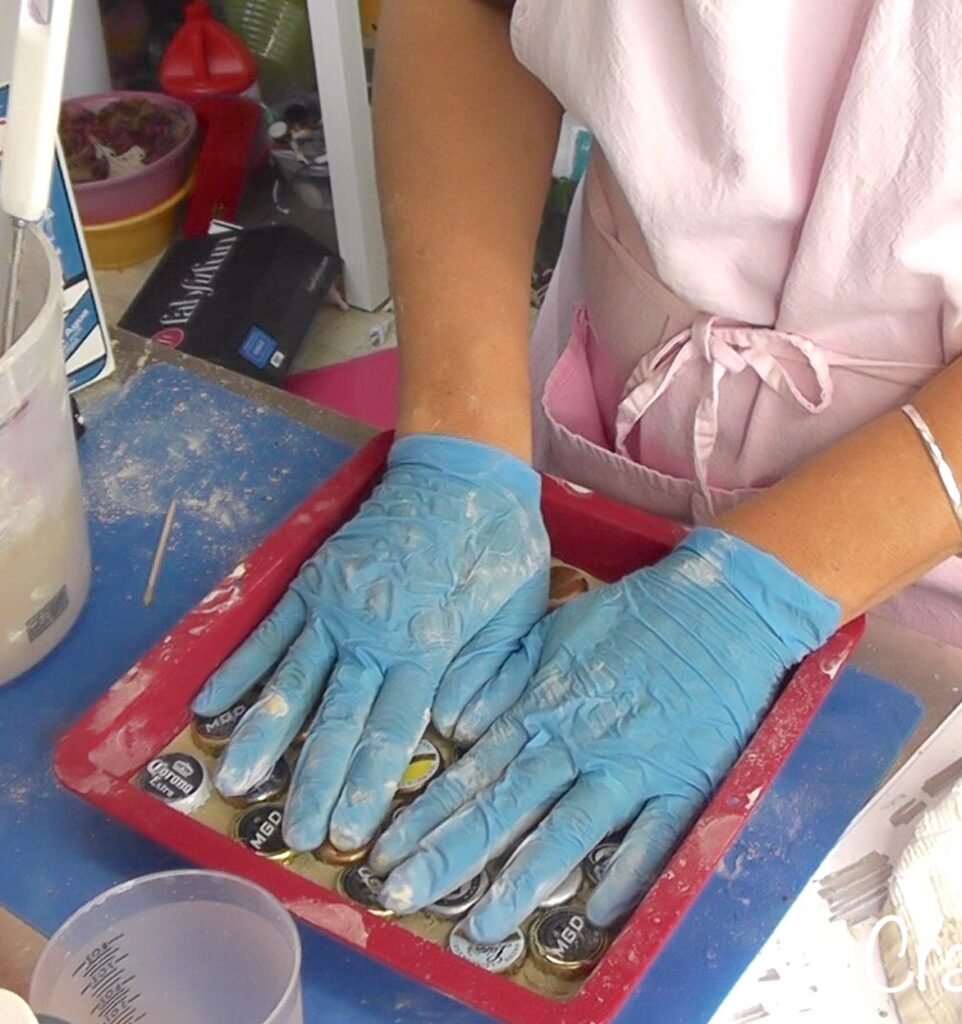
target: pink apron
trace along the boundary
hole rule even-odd
[[[767,202],[760,175],[759,218],[732,215],[732,204],[754,209],[739,192],[752,167],[736,166],[726,190],[726,156],[761,142],[735,123],[719,142],[708,173],[700,184],[691,153],[675,167],[643,130],[637,154],[625,140],[626,113],[639,110],[623,75],[602,87],[590,71],[579,76],[559,38],[573,39],[576,21],[589,43],[578,59],[602,68],[601,54],[644,38],[636,22],[650,29],[654,10],[687,12],[686,41],[703,29],[724,52],[724,27],[710,21],[747,8],[743,0],[697,4],[603,0],[593,7],[578,0],[521,0],[512,25],[516,52],[593,129],[598,144],[572,213],[565,248],[532,340],[536,459],[543,470],[666,516],[697,522],[765,487],[860,424],[901,403],[959,352],[955,266],[962,263],[962,129],[921,132],[912,120],[894,129],[901,113],[886,107],[881,87],[908,62],[946,47],[939,10],[960,30],[962,19],[948,4],[907,0],[833,0],[825,18],[847,17],[848,35],[821,76],[824,103],[814,112],[834,119],[809,154],[784,173],[798,188],[785,191],[785,210]],[[884,606],[880,612],[942,639],[962,644],[962,561],[953,558]],[[932,117],[934,93],[962,96],[962,74],[944,64],[925,86],[925,103],[911,117]],[[688,224],[684,208],[664,208],[663,196],[682,190],[696,213]],[[666,106],[678,110],[677,84],[665,70]],[[885,55],[896,13],[901,50]],[[945,170],[945,150],[957,148],[954,178]],[[773,0],[772,8],[795,8],[800,0]],[[732,253],[754,231],[757,245]],[[646,155],[666,165],[654,175]],[[712,80],[705,103],[718,102]],[[804,0],[811,14],[824,0]],[[750,127],[753,111],[740,111]]]

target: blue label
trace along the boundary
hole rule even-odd
[[[277,343],[272,337],[258,327],[254,326],[249,331],[240,348],[240,354],[257,368],[262,369],[267,365],[277,348]]]
[[[98,327],[97,313],[92,292],[88,289],[79,302],[65,313],[65,332],[64,345],[66,354],[70,356],[76,351],[92,331]]]
[[[96,378],[101,372],[108,369],[108,345],[106,328],[101,319],[82,245],[79,224],[72,213],[66,172],[58,154],[54,164],[48,213],[43,222],[43,228],[53,244],[62,265],[67,306],[63,342],[67,366],[69,387],[73,389]],[[0,166],[2,166],[2,142],[7,113],[9,87],[0,83]]]

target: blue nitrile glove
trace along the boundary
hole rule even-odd
[[[209,716],[225,709],[284,657],[260,698],[241,722],[227,748],[214,781],[224,795],[239,795],[265,779],[324,691],[322,701],[298,760],[285,813],[285,838],[294,849],[315,849],[328,835],[338,849],[356,849],[369,842],[385,815],[397,784],[432,713],[442,732],[451,733],[464,706],[492,679],[547,608],[549,548],[540,510],[540,477],[514,456],[487,445],[444,436],[416,435],[399,440],[392,447],[385,476],[360,511],[310,558],[270,616],[210,679],[192,705],[195,712]]]
[[[473,938],[484,943],[505,937],[607,835],[634,822],[586,908],[591,921],[606,928],[630,911],[754,731],[787,669],[826,640],[839,622],[840,609],[769,555],[719,530],[698,529],[660,563],[569,602],[536,626],[534,643],[543,642],[540,666],[518,703],[497,719],[482,739],[397,818],[373,849],[369,864],[380,874],[391,872],[381,892],[385,906],[402,914],[428,905],[471,877],[542,817],[533,839],[496,880],[465,923]]]

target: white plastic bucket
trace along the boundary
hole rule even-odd
[[[20,282],[16,341],[0,362],[0,685],[10,681],[37,663],[59,643],[77,619],[87,595],[91,576],[90,549],[66,382],[62,344],[63,304],[61,268],[51,243],[39,229],[28,229]],[[8,254],[11,228],[8,217],[0,215],[0,261]],[[5,292],[6,266],[0,264],[0,293]]]

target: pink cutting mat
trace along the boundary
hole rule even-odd
[[[341,413],[382,430],[392,429],[396,422],[398,406],[398,350],[392,348],[319,369],[293,374],[285,380],[284,389],[317,404]]]

